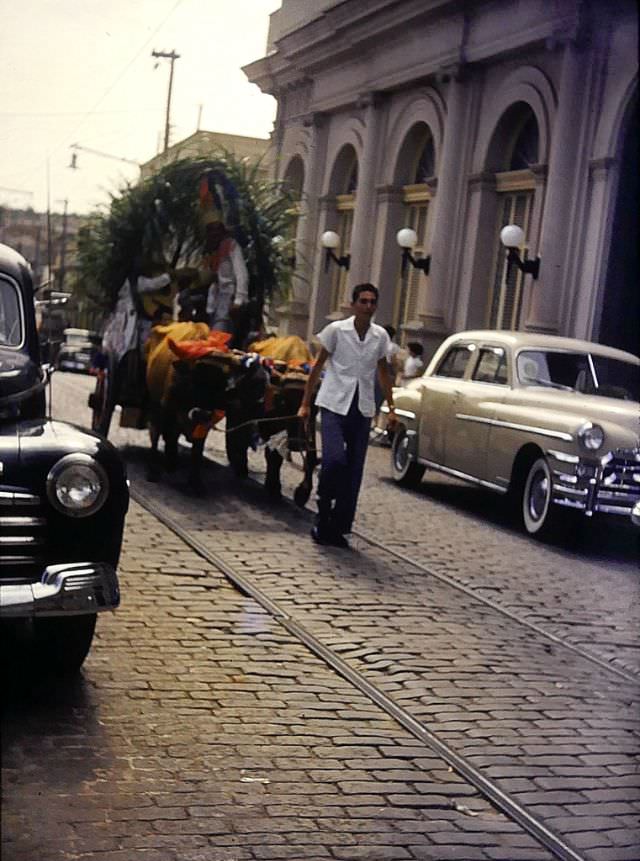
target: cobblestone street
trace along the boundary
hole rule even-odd
[[[269,504],[256,482],[237,483],[225,465],[223,433],[210,433],[204,497],[187,494],[183,471],[152,485],[145,481],[146,432],[117,429],[117,414],[110,438],[123,449],[134,490],[121,563],[122,606],[99,619],[95,643],[78,681],[63,688],[16,692],[4,703],[2,861],[101,859],[105,861],[241,861],[245,859],[435,859],[530,861],[558,857],[606,861],[640,857],[640,781],[637,766],[640,608],[636,537],[629,529],[596,523],[549,545],[527,538],[515,528],[503,500],[428,473],[419,491],[399,489],[388,480],[388,448],[371,447],[351,552],[317,547],[309,540],[310,512]],[[420,727],[487,778],[568,849],[555,855],[424,739]],[[54,375],[54,415],[88,426],[91,378]],[[158,508],[211,554],[200,554],[141,504]],[[239,591],[212,560],[213,556],[252,584],[266,602]],[[305,635],[348,666],[360,688],[305,644]],[[282,482],[288,497],[301,476],[293,457]],[[262,480],[263,454],[250,457],[254,478]]]

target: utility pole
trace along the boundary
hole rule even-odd
[[[62,202],[64,203],[62,230],[62,234],[60,244],[60,261],[58,279],[58,288],[61,292],[64,288],[64,283],[66,272],[65,268],[66,258],[67,229],[68,221],[67,211],[68,207],[68,199],[65,198]]]
[[[169,144],[170,120],[170,111],[172,90],[174,69],[174,62],[181,56],[174,51],[168,52],[158,51],[152,50],[152,57],[159,58],[165,58],[170,60],[170,71],[166,111],[164,145],[164,152],[167,151]]]

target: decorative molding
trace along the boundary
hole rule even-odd
[[[335,210],[336,206],[336,196],[332,194],[328,195],[318,197],[318,203],[319,207],[322,212],[326,212]]]
[[[484,171],[469,175],[468,180],[469,187],[471,191],[481,190],[489,190],[496,191],[496,177],[494,173],[487,171]]]
[[[496,190],[500,192],[531,191],[535,190],[536,181],[533,172],[528,169],[500,172],[495,175],[496,185]]]
[[[326,125],[329,116],[324,112],[320,111],[315,112],[312,112],[305,115],[302,120],[302,125],[306,128],[314,127],[318,129]]]
[[[381,185],[376,187],[376,195],[378,200],[383,203],[395,202],[402,203],[402,189],[396,186],[390,185]]]
[[[612,167],[617,166],[617,160],[612,157],[605,157],[601,158],[593,159],[589,162],[589,172],[592,178],[604,179],[610,172]]]

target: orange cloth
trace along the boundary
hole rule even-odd
[[[210,330],[207,324],[190,322],[175,322],[167,324],[154,326],[145,345],[146,365],[146,380],[149,393],[153,401],[164,404],[172,383],[174,371],[173,367],[176,357],[170,346],[170,340],[176,343],[183,341],[204,341],[209,338]]]
[[[168,340],[168,345],[172,352],[180,359],[196,359],[214,352],[228,352],[229,349],[228,344],[232,336],[231,334],[217,330],[211,330],[207,340],[185,340],[177,341],[169,335]]]
[[[290,365],[296,367],[312,362],[311,354],[307,345],[299,336],[292,335],[290,336],[268,338],[264,340],[252,343],[249,347],[249,352],[255,352],[265,357],[286,362]]]

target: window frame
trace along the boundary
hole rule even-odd
[[[16,296],[17,302],[18,319],[20,327],[19,334],[21,336],[17,344],[2,344],[3,349],[9,349],[17,351],[24,349],[27,335],[26,330],[26,324],[24,304],[24,297],[17,282],[9,275],[5,273],[0,273],[0,282],[6,283],[14,292]]]
[[[477,383],[502,387],[510,387],[511,374],[510,370],[509,353],[505,346],[494,344],[485,344],[477,344],[477,356],[469,377],[470,381]],[[499,351],[504,359],[504,363],[506,378],[504,382],[493,380],[480,380],[475,377],[481,362],[483,352],[492,352],[495,354]]]
[[[463,380],[468,378],[469,370],[476,351],[479,346],[474,342],[457,342],[451,345],[434,370],[432,376],[442,379],[448,379]],[[468,354],[464,370],[462,376],[454,376],[450,374],[441,374],[441,368],[450,355],[455,351],[461,351],[466,350]]]

